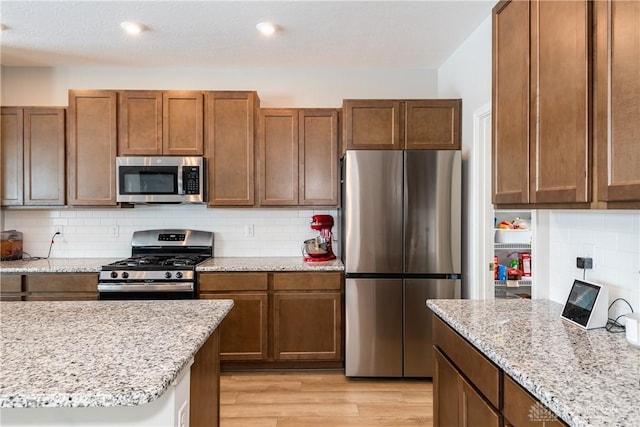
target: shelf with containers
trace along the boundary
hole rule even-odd
[[[494,242],[493,246],[494,258],[494,292],[495,298],[531,298],[534,284],[531,259],[532,245],[532,211],[513,211],[499,210],[494,212]]]

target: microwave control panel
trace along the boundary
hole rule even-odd
[[[183,180],[184,194],[199,194],[200,192],[199,166],[185,166],[183,169]]]

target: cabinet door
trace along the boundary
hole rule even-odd
[[[273,334],[274,360],[342,360],[342,303],[341,292],[275,292],[273,302]]]
[[[23,197],[24,180],[23,169],[23,109],[12,107],[2,107],[1,111],[0,142],[1,168],[2,166],[1,175],[2,206],[9,206],[23,205],[24,200]]]
[[[68,177],[67,181],[68,189],[68,195],[67,200],[70,205],[116,205],[115,172],[115,160],[117,149],[117,119],[116,115],[117,101],[117,95],[116,91],[96,90],[69,90],[67,163]]]
[[[298,110],[292,109],[259,109],[259,145],[260,205],[266,205],[289,206],[298,204]]]
[[[344,134],[346,149],[401,149],[403,138],[401,127],[401,102],[397,100],[343,100]]]
[[[29,108],[24,110],[24,205],[65,205],[65,108]]]
[[[334,109],[304,109],[299,111],[299,205],[309,206],[311,205],[336,206],[338,202],[338,112]]]
[[[504,379],[504,407],[503,411],[506,423],[514,427],[537,427],[542,425],[550,427],[560,427],[566,425],[556,415],[533,397],[524,389],[505,374]]]
[[[203,153],[203,140],[204,102],[203,93],[198,91],[171,91],[163,93],[163,105],[162,109],[163,121],[163,155],[171,155],[201,156]]]
[[[589,116],[591,55],[589,51],[591,27],[591,3],[586,0],[553,2],[533,0],[531,4],[531,54],[530,167],[530,202],[537,203],[589,202],[591,196]]]
[[[462,427],[475,427],[479,426],[494,427],[502,427],[502,418],[499,412],[494,408],[484,399],[480,393],[476,391],[472,385],[459,375],[460,405],[459,413],[460,415],[459,425]]]
[[[493,8],[493,35],[492,136],[492,191],[494,204],[516,204],[529,202],[529,34],[530,12],[529,1],[508,1],[500,3]]]
[[[435,366],[433,380],[433,408],[434,426],[449,427],[455,427],[460,426],[458,416],[459,402],[460,398],[459,393],[459,375],[454,367],[440,351],[435,345],[434,347]]]
[[[206,136],[205,155],[208,159],[208,179],[209,189],[208,206],[251,206],[255,204],[254,158],[255,134],[254,126],[257,103],[257,96],[255,92],[208,92],[206,96],[206,124],[205,128]]]
[[[21,301],[24,295],[22,281],[23,276],[19,274],[9,274],[3,273],[0,282],[0,301]]]
[[[26,300],[30,301],[34,301],[38,300],[42,301],[49,300],[53,301],[72,300],[97,300],[98,296],[97,289],[98,275],[94,273],[75,273],[71,274],[39,274],[25,275],[24,282],[26,294]]]
[[[604,201],[640,201],[640,25],[640,1],[594,1],[596,21],[595,112],[595,133],[597,156],[598,199]]]
[[[444,427],[457,426],[462,427],[491,426],[500,427],[502,423],[502,415],[488,402],[483,397],[458,371],[436,346],[434,347],[435,363],[434,386],[434,425]]]
[[[267,339],[268,329],[267,293],[228,293],[201,293],[198,298],[205,299],[234,299],[234,306],[219,326],[220,334],[220,360],[251,360],[266,361],[268,357],[268,343]]]
[[[405,131],[404,149],[461,149],[461,134],[460,130],[461,116],[461,99],[451,100],[406,100]]]
[[[161,91],[120,91],[119,96],[118,127],[118,155],[124,156],[129,155],[146,155],[150,156],[162,154],[162,122],[163,118],[162,111],[163,100]]]

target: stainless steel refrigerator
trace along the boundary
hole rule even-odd
[[[428,298],[461,298],[461,156],[458,150],[353,150],[346,153],[343,165],[343,259],[345,266],[346,333],[345,370],[348,377],[433,377],[433,356],[430,317],[425,303]]]

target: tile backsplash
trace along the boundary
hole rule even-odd
[[[624,298],[632,304],[635,311],[640,311],[640,211],[549,211],[549,299],[564,303],[574,278],[582,278],[583,270],[576,268],[576,257],[593,257],[594,269],[584,271],[586,280],[606,285],[609,291],[609,300],[612,301],[619,297]],[[610,314],[614,316],[621,312],[629,311],[624,303],[617,303]]]
[[[24,233],[23,250],[33,256],[47,256],[52,236],[58,226],[62,226],[63,233],[62,238],[56,237],[51,253],[51,258],[122,258],[130,255],[132,232],[138,230],[164,228],[181,228],[196,229],[214,232],[214,255],[220,257],[287,256],[301,256],[301,244],[306,239],[317,236],[318,232],[309,227],[310,217],[315,214],[331,214],[336,222],[334,229],[334,249],[338,255],[338,223],[337,210],[282,209],[213,209],[200,205],[138,205],[131,209],[83,209],[67,208],[42,210],[8,209],[4,211],[4,229],[15,229]]]

